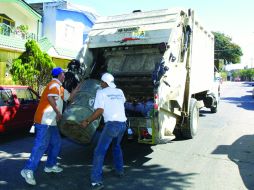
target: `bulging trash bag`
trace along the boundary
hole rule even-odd
[[[92,114],[94,110],[93,107],[96,94],[96,91],[101,88],[100,85],[100,81],[92,79],[89,79],[82,82],[80,89],[77,93],[73,100],[65,109],[63,113],[63,116],[59,124],[59,127],[62,134],[74,141],[80,143],[85,144],[90,143],[97,128],[99,126],[100,118],[90,123],[88,127],[84,128],[81,127],[81,122],[86,118]]]

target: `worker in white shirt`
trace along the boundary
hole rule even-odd
[[[123,176],[124,171],[123,166],[123,159],[122,150],[120,145],[121,141],[126,129],[126,119],[124,104],[126,100],[122,90],[117,88],[114,82],[114,77],[108,73],[104,73],[101,78],[101,87],[103,88],[97,91],[94,106],[95,110],[92,115],[85,119],[82,123],[82,127],[87,127],[92,121],[96,120],[99,116],[103,115],[105,124],[97,145],[94,151],[93,164],[91,175],[91,185],[93,189],[101,189],[104,187],[102,181],[102,173],[104,158],[107,151],[112,141],[113,155],[114,165],[116,174],[120,177]]]

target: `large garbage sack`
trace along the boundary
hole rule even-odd
[[[81,83],[81,85],[80,89],[77,93],[73,100],[65,109],[63,113],[63,116],[59,124],[59,127],[62,134],[74,141],[79,143],[86,144],[91,142],[96,130],[99,125],[100,119],[96,120],[91,123],[90,123],[88,127],[84,128],[81,127],[81,122],[86,118],[91,115],[94,110],[93,107],[97,89],[101,88],[100,87],[100,81],[92,79],[88,79]]]

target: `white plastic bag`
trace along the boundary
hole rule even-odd
[[[30,129],[29,133],[35,133],[35,126],[33,124]]]

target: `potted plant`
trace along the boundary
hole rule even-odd
[[[28,26],[26,25],[20,25],[16,27],[16,32],[17,34],[21,34],[21,35],[23,39],[27,37],[26,36],[28,33]]]

